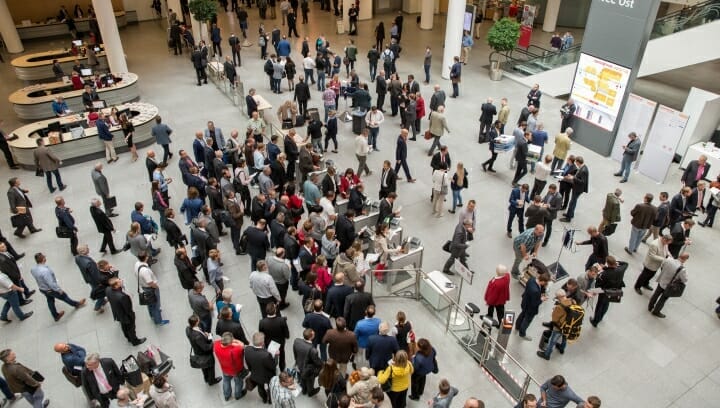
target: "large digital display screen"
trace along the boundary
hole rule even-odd
[[[577,66],[572,88],[571,94],[576,106],[575,116],[580,118],[604,129],[610,131],[614,129],[620,107],[627,89],[628,80],[631,73],[631,69],[610,62],[587,54],[581,53]]]

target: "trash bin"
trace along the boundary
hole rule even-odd
[[[352,111],[353,123],[353,133],[359,136],[366,127],[365,118],[365,112],[358,110]]]

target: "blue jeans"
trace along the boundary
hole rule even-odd
[[[570,200],[568,205],[567,214],[567,218],[571,220],[574,216],[575,209],[577,204],[577,201],[582,192],[578,192],[572,191]]]
[[[525,337],[526,335],[526,331],[529,326],[534,318],[538,313],[526,313],[525,311],[521,311],[520,315],[518,317],[516,325],[519,332],[520,336]]]
[[[24,392],[22,394],[23,396],[33,408],[43,408],[44,393],[41,387],[38,387],[34,393]]]
[[[76,308],[79,304],[78,302],[70,298],[66,292],[59,293],[51,290],[49,291],[44,291],[40,291],[45,295],[49,309],[53,318],[57,319],[59,315],[55,306],[55,299],[61,300],[66,303]]]
[[[305,82],[311,84],[315,84],[313,69],[304,69],[305,77]]]
[[[452,205],[453,211],[454,211],[457,206],[463,204],[462,202],[462,198],[461,194],[462,190],[460,189],[456,190],[450,189],[452,190],[453,206]]]
[[[7,319],[10,308],[12,308],[13,311],[18,318],[22,319],[25,317],[25,313],[21,310],[20,305],[20,300],[18,292],[14,291],[9,292],[4,294],[0,294],[0,297],[5,298],[6,302],[2,309],[2,311],[0,314],[0,319]]]
[[[627,155],[623,155],[623,157],[621,163],[621,168],[619,173],[622,175],[622,180],[623,180],[627,181],[631,170],[633,161],[632,158]]]
[[[429,83],[430,81],[430,65],[428,64],[429,65],[424,65],[425,78],[425,82]]]
[[[377,138],[379,134],[379,127],[369,127],[368,130],[369,130],[368,139],[368,145],[373,147],[372,148],[377,151]]]
[[[51,176],[54,175],[55,177],[56,183],[58,186],[58,188],[63,187],[63,183],[60,174],[59,169],[57,169],[50,171],[46,171],[45,173],[47,185],[50,191],[53,192],[55,189],[52,184]]]
[[[155,324],[159,324],[162,323],[163,317],[162,319],[161,311],[160,292],[159,288],[147,288],[143,287],[142,290],[150,290],[154,291],[156,298],[156,302],[147,306],[149,314]]]
[[[567,340],[565,336],[562,335],[562,332],[556,330],[552,330],[551,335],[548,342],[545,351],[544,349],[544,354],[546,358],[550,358],[551,355],[556,345],[559,341],[559,348],[561,352],[564,352],[567,344]]]
[[[4,378],[0,377],[0,391],[4,394],[5,398],[9,400],[14,398],[14,394],[10,389],[8,385],[8,384]]]
[[[509,213],[507,223],[507,232],[512,232],[512,223],[515,217],[519,218],[518,219],[518,228],[520,233],[524,232],[525,228],[524,221],[524,208],[518,208],[513,206],[509,208]],[[527,249],[531,251],[533,249],[529,248]]]
[[[95,301],[94,310],[97,311],[102,307],[107,300],[105,296],[103,295],[104,296],[100,298]]]
[[[336,108],[337,107],[333,104],[331,105],[326,105],[324,106],[325,108],[324,122],[327,123],[329,111],[331,110],[335,110]]]
[[[647,229],[641,229],[631,226],[631,231],[630,240],[628,245],[628,249],[632,252],[636,252],[644,235],[647,231]]]
[[[280,93],[281,83],[282,78],[278,79],[274,78],[272,80],[273,87],[272,88],[273,92],[278,93]]]
[[[317,83],[317,87],[318,91],[324,91],[325,89],[325,72],[323,71],[318,71],[317,76],[318,76]]]
[[[373,63],[371,63],[369,64],[370,76],[371,81],[374,81],[377,74],[377,62]]]
[[[432,144],[428,153],[431,157],[434,152],[435,148],[441,149],[440,138],[442,137],[433,135],[433,140]]]
[[[243,390],[243,382],[239,375],[235,376],[231,376],[223,374],[223,391],[225,399],[229,399],[231,397],[232,389],[232,382],[236,383],[235,384],[235,398],[238,399],[240,398]]]

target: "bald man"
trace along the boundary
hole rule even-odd
[[[471,397],[464,402],[463,408],[485,408],[485,405],[483,401],[478,399],[474,397]]]
[[[66,370],[73,376],[79,376],[85,363],[86,351],[83,347],[68,343],[58,343],[54,345],[54,351],[60,354],[61,360]]]

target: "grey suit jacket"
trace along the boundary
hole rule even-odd
[[[45,146],[39,146],[33,151],[36,166],[45,171],[52,171],[57,170],[59,166],[60,160],[56,155]]]
[[[453,257],[460,257],[465,253],[465,249],[468,247],[467,242],[467,232],[463,224],[458,224],[455,229],[454,232],[450,247],[450,250]]]
[[[670,253],[668,251],[666,255],[662,242],[660,238],[659,238],[649,243],[649,248],[645,258],[643,262],[643,266],[652,271],[657,271],[660,267],[662,263]]]
[[[109,197],[109,188],[108,184],[107,179],[100,171],[93,169],[91,173],[92,180],[95,188],[96,193],[102,197]]]
[[[7,193],[9,204],[10,209],[13,214],[18,214],[17,207],[24,207],[31,208],[32,204],[28,198],[24,193],[18,191],[18,189],[11,187]]]

